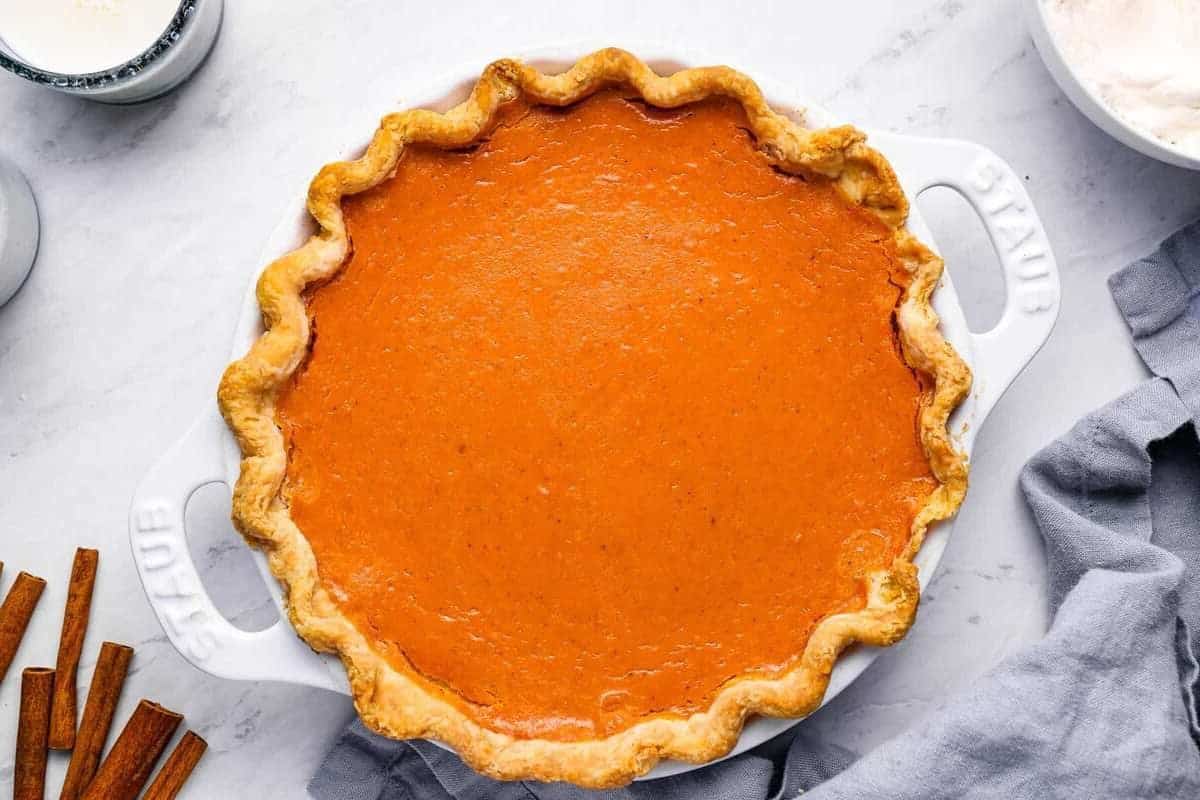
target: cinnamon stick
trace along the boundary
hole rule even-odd
[[[56,677],[50,724],[49,747],[56,750],[69,750],[75,746],[77,714],[77,671],[89,619],[90,609],[98,565],[98,553],[95,549],[79,548],[75,552],[60,637],[56,666]]]
[[[173,800],[181,789],[199,760],[207,748],[207,744],[203,738],[189,730],[183,736],[143,796],[142,800]]]
[[[151,701],[142,700],[133,713],[107,756],[99,767],[92,782],[83,793],[82,800],[135,800],[145,784],[157,761],[183,717]]]
[[[131,647],[111,642],[103,642],[93,674],[76,739],[75,746],[64,780],[59,800],[77,800],[93,779],[107,740],[117,705],[134,651]]]
[[[17,577],[0,608],[0,683],[2,683],[20,645],[30,620],[46,584],[41,578],[22,572]]]
[[[47,742],[51,702],[55,673],[53,669],[37,667],[23,669],[14,768],[13,800],[43,800],[44,794],[47,759]]]

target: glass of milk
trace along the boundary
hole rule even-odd
[[[201,64],[218,36],[224,0],[0,0],[0,66],[25,79],[67,93],[109,103],[136,103],[163,94],[181,83]]]

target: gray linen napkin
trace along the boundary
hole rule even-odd
[[[333,748],[308,788],[316,800],[396,800],[414,798],[513,800],[619,800],[705,798],[764,800],[805,794],[815,800],[846,798],[1200,798],[1200,737],[1196,630],[1200,632],[1200,449],[1192,422],[1200,415],[1200,221],[1170,238],[1158,251],[1112,276],[1110,286],[1142,357],[1157,377],[1086,418],[1027,464],[1020,482],[1046,543],[1053,622],[1043,641],[1008,659],[915,728],[854,762],[852,754],[805,737],[804,726],[747,754],[692,773],[608,792],[590,792],[561,784],[501,783],[478,776],[451,754],[425,742],[388,742],[353,722]]]

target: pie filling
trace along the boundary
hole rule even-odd
[[[427,683],[482,726],[520,738],[579,740],[611,735],[655,714],[685,715],[706,709],[720,688],[738,677],[775,675],[797,661],[819,620],[865,606],[864,573],[887,566],[907,542],[914,516],[936,486],[918,438],[916,416],[925,388],[898,351],[892,315],[907,279],[889,228],[824,182],[783,175],[757,150],[738,103],[717,99],[663,112],[609,90],[564,110],[513,102],[480,145],[460,152],[410,146],[390,180],[343,203],[354,252],[340,274],[307,296],[314,331],[308,359],[279,397],[276,414],[290,447],[285,492],[292,517],[315,551],[321,580],[342,611],[393,666]]]

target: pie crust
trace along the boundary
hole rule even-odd
[[[849,126],[810,131],[771,109],[751,79],[727,67],[689,68],[663,78],[627,51],[607,49],[586,56],[561,75],[546,75],[519,61],[504,59],[487,66],[467,101],[444,113],[414,109],[386,116],[361,159],[325,165],[310,185],[307,206],[319,229],[303,246],[270,263],[258,281],[257,294],[266,331],[243,358],[227,367],[218,392],[221,410],[240,446],[243,461],[233,497],[233,521],[248,541],[266,552],[272,572],[285,588],[290,619],[300,636],[316,650],[338,654],[346,668],[357,709],[368,727],[393,738],[427,738],[445,742],[479,772],[498,779],[561,780],[592,788],[619,786],[648,771],[662,758],[704,763],[730,751],[750,713],[799,718],[820,706],[836,658],[854,642],[886,647],[902,638],[914,621],[920,592],[914,558],[930,524],[955,514],[967,489],[967,462],[950,438],[947,419],[969,390],[971,373],[940,332],[930,299],[942,275],[943,262],[904,228],[909,205],[887,160],[866,145],[864,134]],[[605,738],[576,741],[518,738],[486,728],[388,662],[342,612],[320,580],[313,550],[291,517],[283,491],[289,453],[275,414],[276,397],[305,359],[311,340],[304,291],[336,274],[349,257],[350,245],[341,205],[342,198],[376,186],[391,176],[406,144],[417,143],[443,148],[468,147],[486,134],[500,106],[522,96],[531,103],[565,107],[614,84],[636,91],[651,107],[674,108],[720,94],[741,103],[756,142],[773,166],[788,173],[831,182],[847,200],[872,212],[892,231],[900,260],[912,277],[895,310],[896,331],[905,362],[928,378],[917,419],[920,440],[938,486],[914,518],[908,545],[888,568],[867,574],[867,603],[861,611],[829,615],[816,626],[795,665],[776,677],[745,677],[725,684],[707,710],[686,717],[652,716]]]

